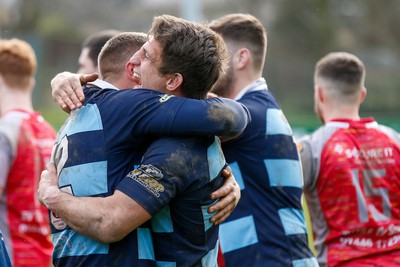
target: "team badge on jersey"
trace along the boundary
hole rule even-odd
[[[161,183],[157,182],[163,178],[163,174],[162,173],[159,169],[154,166],[150,164],[146,165],[142,165],[137,169],[133,170],[126,176],[134,180],[143,186],[152,193],[156,196],[158,197],[160,196],[160,192],[164,192],[164,187]]]

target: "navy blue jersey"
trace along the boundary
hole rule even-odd
[[[210,223],[209,219],[214,214],[209,214],[207,210],[214,201],[210,199],[210,194],[221,186],[224,180],[220,173],[226,164],[218,138],[180,138],[166,137],[157,140],[149,147],[144,156],[143,161],[139,168],[131,172],[120,184],[117,189],[128,195],[137,202],[153,216],[149,224],[153,237],[154,250],[147,250],[147,257],[155,260],[158,266],[188,266],[211,267],[216,266],[218,249],[218,227]],[[145,233],[145,227],[138,230],[138,234]]]
[[[151,140],[161,134],[184,134],[191,133],[208,136],[221,135],[235,135],[244,128],[248,120],[247,111],[242,107],[224,99],[196,100],[164,95],[155,91],[143,89],[125,90],[120,91],[111,89],[85,88],[86,100],[83,107],[76,111],[71,112],[70,116],[59,132],[57,137],[53,155],[59,177],[59,185],[62,190],[76,196],[108,196],[112,194],[118,184],[141,158],[143,150]],[[135,231],[119,242],[108,244],[99,243],[78,233],[69,227],[55,214],[51,213],[52,238],[54,246],[53,259],[55,265],[114,266],[135,266],[151,264],[148,260],[138,261],[140,253]]]
[[[302,187],[303,187],[302,173],[298,154],[291,129],[275,99],[268,90],[265,81],[262,79],[253,84],[238,101],[248,107],[252,117],[251,122],[240,137],[221,144],[226,158],[241,189],[241,198],[237,206],[225,223],[221,224],[220,229],[221,248],[224,255],[226,266],[245,266],[317,266],[316,261],[308,247],[305,221],[301,204]]]
[[[5,267],[11,267],[11,262],[7,251],[6,248],[3,238],[2,232],[0,230],[0,266]]]

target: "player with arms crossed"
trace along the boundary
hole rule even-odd
[[[339,52],[328,54],[317,62],[314,75],[315,111],[325,125],[313,133],[301,139],[299,147],[303,166],[305,185],[305,194],[310,212],[315,239],[315,246],[318,253],[318,260],[321,266],[346,266],[350,267],[365,266],[396,266],[400,264],[400,142],[400,135],[392,129],[379,124],[372,118],[359,118],[359,108],[366,95],[365,80],[365,68],[360,59],[350,53]]]

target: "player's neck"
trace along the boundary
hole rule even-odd
[[[33,111],[33,107],[31,99],[31,95],[30,92],[25,92],[17,90],[13,91],[4,92],[0,97],[0,110],[1,114],[11,110],[18,109],[25,110],[31,112]]]
[[[252,72],[245,72],[247,73],[243,73],[243,75],[238,75],[236,81],[232,90],[230,90],[230,94],[229,98],[233,99],[244,89],[256,81],[261,78],[261,74],[256,73]]]
[[[324,121],[327,122],[336,119],[341,119],[356,120],[360,120],[360,117],[358,109],[338,109],[328,113],[324,116]]]

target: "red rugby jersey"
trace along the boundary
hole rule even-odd
[[[400,263],[400,139],[399,134],[390,128],[379,125],[371,118],[356,121],[346,120],[337,120],[329,122],[311,135],[301,139],[302,151],[301,151],[305,183],[305,192],[311,215],[315,237],[315,244],[318,254],[319,263],[325,263],[329,266],[395,266]]]
[[[50,229],[47,209],[39,203],[37,196],[37,192],[40,175],[50,157],[52,148],[55,138],[55,133],[52,127],[37,113],[31,113],[20,110],[13,110],[4,114],[0,120],[0,134],[5,136],[9,141],[12,158],[7,177],[0,177],[1,186],[5,188],[0,202],[0,226],[14,266],[49,266],[51,261],[52,245],[50,238]]]

